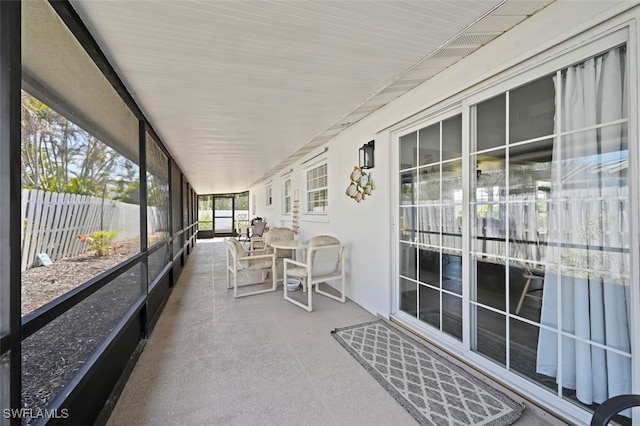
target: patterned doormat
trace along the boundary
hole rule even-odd
[[[524,406],[516,402],[428,348],[421,342],[397,330],[382,319],[371,322],[333,330],[332,335],[419,423],[425,425],[509,425],[516,421],[524,410]]]

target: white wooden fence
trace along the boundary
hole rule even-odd
[[[22,247],[21,270],[25,271],[35,265],[36,256],[40,253],[46,253],[53,262],[62,258],[76,256],[87,251],[88,247],[77,238],[80,236],[102,230],[116,230],[115,242],[140,237],[139,205],[125,203],[97,197],[23,189],[21,196],[22,230]],[[148,213],[148,226],[150,232],[166,227],[166,220],[161,220],[156,208],[150,207]]]

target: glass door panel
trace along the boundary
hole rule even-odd
[[[400,137],[399,143],[400,149],[399,162],[400,160],[399,169],[402,170],[411,168],[417,166],[417,132],[414,132],[407,135]]]
[[[420,161],[419,165],[437,164],[440,160],[440,124],[437,123],[419,130],[419,138],[420,142],[419,147],[419,155]]]
[[[506,255],[506,203],[506,151],[503,149],[479,155],[472,155],[471,164],[475,164],[476,173],[475,180],[476,185],[473,191],[475,203],[472,207],[473,216],[472,225],[472,247],[475,252],[494,257]],[[504,263],[497,259],[499,263]]]
[[[413,317],[417,317],[417,283],[414,281],[406,279],[401,277],[399,280],[400,284],[399,293],[400,293],[399,304],[399,309],[405,312]]]
[[[441,159],[444,161],[460,158],[462,157],[462,115],[457,115],[442,122],[442,146]]]
[[[417,209],[420,217],[419,236],[418,243],[434,246],[440,246],[442,237],[441,232],[442,227],[441,224],[441,207],[437,204],[434,205],[422,206]]]
[[[476,117],[476,150],[481,151],[506,145],[506,95],[502,94],[479,104],[475,107]]]
[[[536,366],[538,342],[538,337],[540,333],[539,327],[513,318],[509,322],[509,369],[515,373],[553,392],[556,392],[557,386],[555,379],[546,375],[540,374],[536,372]],[[554,332],[553,337],[558,337]]]
[[[510,261],[511,269],[510,267],[509,287],[510,291],[509,304],[511,313],[536,323],[540,322],[541,305],[546,271],[543,263],[527,262],[516,260]]]
[[[419,256],[418,263],[419,267],[418,274],[418,280],[422,283],[436,287],[440,287],[441,273],[441,254],[439,249],[427,248],[421,248],[419,251]]]
[[[448,253],[444,253],[442,259],[442,286],[444,290],[458,295],[462,295],[462,251],[451,251]]]
[[[417,176],[416,171],[410,171],[401,173],[400,180],[400,205],[415,205],[417,201],[417,195],[416,191],[417,181]]]
[[[463,329],[469,337],[469,346],[486,360],[535,384],[556,396],[560,396],[589,411],[609,397],[632,392],[630,317],[634,307],[630,300],[631,286],[637,284],[637,277],[632,277],[632,220],[631,201],[630,168],[638,166],[629,152],[629,115],[627,105],[626,46],[619,46],[582,62],[543,76],[469,107],[469,135],[463,139],[470,157],[462,159],[462,115],[452,116],[399,137],[399,168],[398,309],[422,322],[435,338],[441,336],[462,341]],[[470,173],[463,176],[463,164]]]
[[[477,326],[474,330],[471,349],[485,356],[500,365],[505,366],[507,361],[506,352],[506,338],[507,332],[506,327],[505,316],[494,311],[473,305],[472,309],[475,313],[475,323]]]
[[[417,224],[416,215],[417,211],[415,207],[401,207],[399,210],[399,222],[400,230],[399,234],[400,240],[405,241],[416,241],[417,237],[417,230],[416,226]]]
[[[232,235],[234,230],[233,225],[233,203],[234,199],[233,195],[214,195],[214,218],[213,222],[214,226],[214,235]]]
[[[199,234],[197,235],[201,238],[209,238],[213,237],[213,195],[198,195],[198,228]]]
[[[472,349],[510,370],[588,409],[610,397],[631,391],[630,301],[629,296],[631,282],[629,164],[624,76],[626,59],[625,48],[621,47],[532,82],[472,107],[472,116],[476,117],[471,139],[476,142],[476,151],[471,150],[471,165],[477,164],[477,174],[471,180],[470,196],[472,261],[471,266],[471,325]],[[509,134],[509,140],[500,143],[503,134]]]
[[[555,111],[555,90],[553,80],[553,76],[549,75],[515,89],[509,92],[509,142],[514,143],[550,135],[554,133]]]
[[[401,243],[400,245],[399,268],[399,272],[402,277],[408,278],[413,280],[417,280],[417,269],[416,265],[417,251],[415,245],[405,243]]]
[[[473,296],[471,300],[480,304],[484,305],[504,311],[506,300],[506,291],[505,287],[506,279],[506,266],[502,259],[484,256],[474,257],[472,262],[477,278],[474,284]]]
[[[463,191],[462,186],[462,160],[448,161],[442,165],[442,240],[443,252],[446,254],[458,253],[462,248]]]
[[[437,290],[425,285],[419,285],[419,319],[429,324],[438,329],[440,329],[441,319],[441,315],[440,292]]]
[[[460,341],[462,340],[462,298],[459,296],[453,295],[443,292],[442,295],[442,311],[447,313],[447,315],[443,315],[442,320],[442,331]]]
[[[462,120],[460,114],[435,123],[400,138],[400,188],[399,277],[401,289],[399,309],[460,341],[462,337],[462,217],[463,213],[462,196]]]
[[[234,223],[233,229],[239,234],[242,229],[246,229],[246,226],[250,225],[249,212],[249,192],[242,192],[244,193],[235,194],[234,197],[233,209]]]
[[[418,175],[419,179],[418,184],[418,204],[432,204],[440,200],[440,185],[441,181],[440,170],[440,165],[430,165],[432,166],[421,167],[418,171]]]

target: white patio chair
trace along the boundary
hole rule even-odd
[[[319,236],[309,239],[306,256],[306,262],[284,258],[284,299],[310,312],[313,310],[312,301],[312,295],[314,286],[317,293],[340,302],[344,303],[346,299],[345,294],[345,266],[344,252],[346,245],[341,244],[339,240],[331,236]],[[303,286],[303,290],[307,292],[307,301],[306,305],[288,296],[288,281],[290,277],[301,279]],[[340,292],[339,296],[320,290],[319,284],[324,282],[340,280]]]
[[[277,284],[275,254],[263,254],[251,255],[251,251],[247,252],[239,241],[234,238],[227,238],[225,241],[227,245],[226,259],[227,275],[227,288],[234,288],[234,298],[242,297],[275,291]],[[272,286],[270,288],[238,294],[238,273],[242,271],[247,272],[247,277],[249,271],[262,271],[263,278],[270,269],[271,271]],[[244,286],[260,284],[261,283],[250,282],[245,284],[241,284],[240,287]],[[230,275],[233,275],[233,287],[230,281]]]
[[[295,234],[293,230],[289,228],[283,227],[277,227],[269,229],[265,234],[265,253],[273,253],[277,251],[271,246],[271,242],[276,241],[289,241],[295,239]],[[294,250],[288,250],[278,249],[276,255],[277,253],[277,258],[294,258]]]

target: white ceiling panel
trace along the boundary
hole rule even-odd
[[[345,128],[344,123],[354,123],[472,52],[552,1],[476,0],[449,1],[361,0],[325,1],[192,0],[126,1],[90,1],[70,0],[130,92],[198,193],[237,192],[279,173],[288,165]]]

